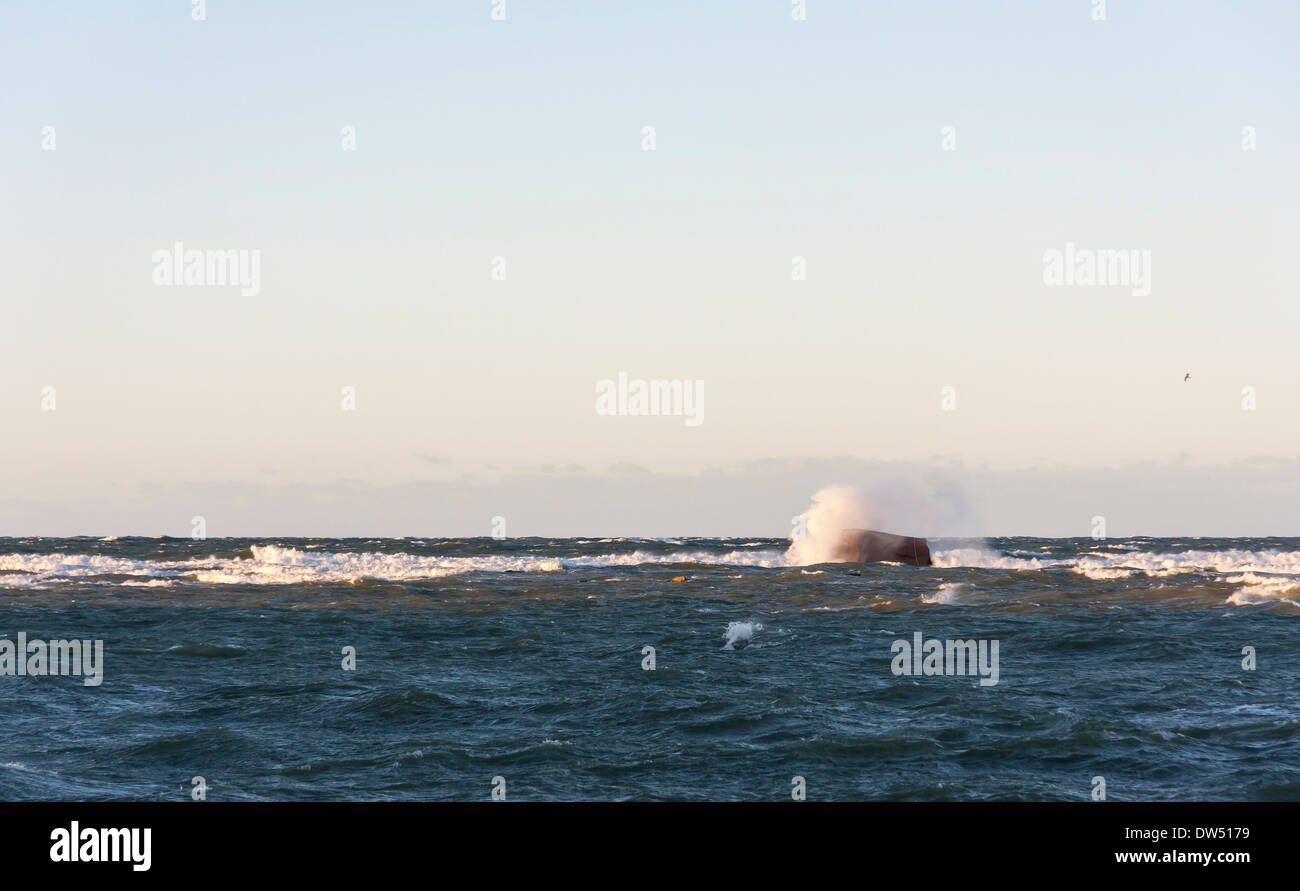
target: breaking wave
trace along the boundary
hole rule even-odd
[[[962,602],[963,598],[970,593],[972,589],[970,585],[963,583],[943,583],[935,592],[921,595],[922,603],[952,605]]]
[[[780,551],[734,550],[723,552],[693,549],[665,552],[641,551],[565,557],[530,554],[503,554],[472,556],[443,556],[407,553],[317,551],[271,545],[253,545],[246,556],[197,558],[183,561],[147,560],[83,554],[0,554],[0,588],[38,587],[56,583],[105,581],[128,586],[164,586],[176,581],[217,585],[341,583],[375,580],[398,582],[428,580],[477,572],[500,573],[511,572],[548,573],[595,567],[631,567],[643,565],[689,563],[752,567],[771,567],[788,565]]]
[[[1067,570],[1100,582],[1133,578],[1160,578],[1192,574],[1216,576],[1216,581],[1242,585],[1226,601],[1234,606],[1300,599],[1300,551],[1227,549],[1215,550],[1200,549],[1171,552],[1143,552],[1111,545],[1105,550],[1060,558],[1011,556],[986,549],[967,547],[932,551],[934,566],[949,568],[978,568],[1020,571]]]
[[[237,553],[167,559],[161,554],[152,559],[92,553],[0,553],[0,589],[42,588],[73,583],[102,584],[125,588],[164,588],[185,584],[265,586],[326,583],[411,582],[477,573],[555,573],[601,567],[618,568],[681,564],[759,569],[811,567],[808,550],[794,547],[780,551],[778,542],[747,539],[742,542],[685,539],[659,542],[630,540],[621,552],[604,542],[586,544],[600,553],[582,553],[572,540],[555,542],[552,548],[460,555],[398,551],[348,551],[345,543],[260,544]],[[986,570],[1015,573],[1069,573],[1102,583],[1199,575],[1203,582],[1234,586],[1226,602],[1238,606],[1286,601],[1300,605],[1300,549],[1203,548],[1161,551],[1125,548],[1113,543],[1080,549],[1073,543],[1046,545],[1037,551],[997,549],[956,541],[949,547],[932,543],[933,566],[941,570]],[[932,603],[959,603],[972,590],[948,578],[938,578],[939,588],[922,599]],[[879,572],[927,573],[929,569],[881,565]],[[800,575],[826,575],[827,569],[803,568]]]
[[[732,621],[728,625],[724,633],[725,642],[722,649],[727,650],[737,650],[745,648],[752,640],[755,633],[764,629],[763,623],[744,621]]]

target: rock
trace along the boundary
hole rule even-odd
[[[932,566],[930,550],[925,539],[898,535],[871,530],[847,529],[842,532],[833,557],[835,562],[896,562],[918,566]]]

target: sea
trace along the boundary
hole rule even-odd
[[[1300,538],[931,539],[934,566],[799,564],[787,540],[764,538],[192,539],[188,538],[0,538],[0,799],[9,800],[791,800],[1300,800]],[[57,641],[85,641],[86,663],[32,658],[33,647],[52,655]]]

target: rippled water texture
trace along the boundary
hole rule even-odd
[[[1300,799],[1299,539],[1001,539],[933,542],[935,567],[790,565],[780,540],[190,540],[0,539],[0,638],[103,640],[104,682],[95,688],[74,677],[1,676],[0,799],[182,799],[203,775],[210,799],[487,799],[498,775],[511,799],[782,799],[790,796],[792,776],[804,776],[810,799],[1087,799],[1100,775],[1111,799]],[[998,641],[998,683],[982,686],[978,675],[896,676],[893,644],[924,638]],[[356,648],[356,671],[343,671],[344,647]],[[644,647],[654,647],[655,671],[643,670]],[[1256,670],[1243,669],[1244,647],[1254,647]]]

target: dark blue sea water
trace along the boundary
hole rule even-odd
[[[1300,539],[1005,539],[932,543],[937,566],[787,566],[786,541],[764,539],[606,540],[0,539],[0,638],[103,640],[103,684],[87,687],[79,677],[0,675],[0,799],[187,799],[193,776],[205,777],[208,800],[487,799],[500,776],[508,799],[790,799],[793,776],[805,777],[808,799],[1088,799],[1101,776],[1109,799],[1300,799]],[[998,683],[981,685],[979,675],[895,675],[893,644],[922,638],[998,641]],[[344,647],[356,648],[356,670],[342,669]],[[643,670],[643,647],[654,647],[656,670]],[[1254,647],[1255,670],[1243,669],[1244,647]]]

